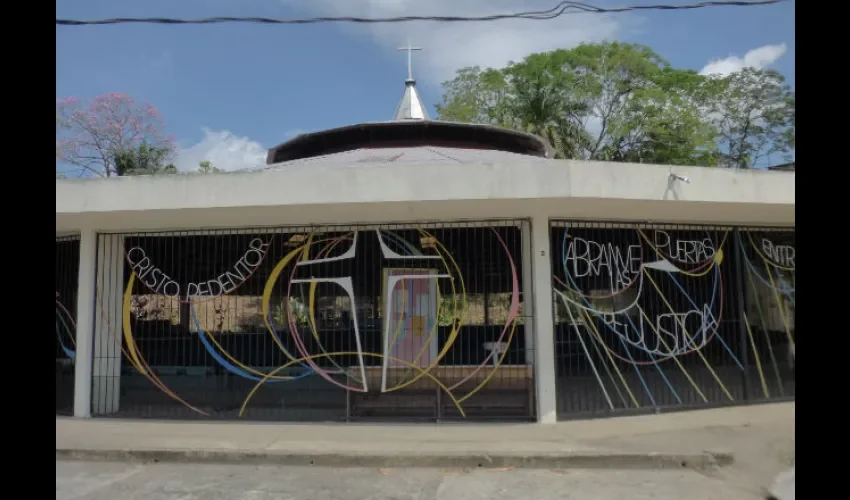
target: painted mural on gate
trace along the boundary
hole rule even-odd
[[[74,317],[60,299],[60,293],[56,291],[56,335],[61,350],[65,357],[73,361],[76,356],[75,336],[76,328]]]
[[[724,400],[768,398],[785,395],[789,357],[794,355],[795,254],[792,231],[685,230],[631,227],[614,229],[562,223],[553,225],[553,277],[557,322],[564,326],[563,341],[577,346],[565,348],[583,361],[569,366],[570,360],[559,360],[567,374],[565,386],[580,372],[593,380],[608,410],[706,403]],[[758,394],[741,387],[751,379],[757,380]]]
[[[134,334],[134,323],[150,303],[158,301],[188,307],[193,329],[205,350],[222,371],[253,383],[241,404],[238,416],[243,416],[257,392],[267,384],[289,383],[307,378],[323,379],[327,384],[356,393],[392,393],[426,380],[437,386],[464,416],[463,402],[483,390],[505,360],[508,350],[492,350],[483,361],[450,378],[438,370],[459,338],[467,313],[467,283],[458,263],[445,245],[426,229],[417,228],[418,239],[405,239],[395,231],[379,229],[332,233],[319,232],[266,234],[251,239],[240,258],[218,275],[195,281],[178,280],[166,272],[169,263],[157,263],[142,243],[125,249],[130,272],[123,291],[122,326],[107,329],[131,366],[164,394],[200,415],[209,416],[208,411],[169,388],[141,352]],[[231,296],[260,276],[265,279],[258,297],[263,327],[274,348],[285,356],[286,362],[269,371],[239,360],[240,356],[228,350],[222,336],[207,331],[198,308]],[[340,273],[340,262],[352,264],[358,260],[358,239],[372,237],[379,250],[382,318],[380,351],[366,349],[362,329],[366,321],[359,316],[357,272]],[[335,298],[347,300],[353,349],[341,351],[323,343],[317,324],[317,305],[322,299],[319,290],[330,285],[342,293]],[[510,249],[496,228],[486,230],[507,264],[505,272],[510,278],[509,300],[497,342],[509,346],[514,340],[520,305],[518,269]],[[446,340],[437,342],[438,324],[449,327]],[[98,289],[98,301],[105,319],[104,292]],[[270,263],[275,245],[279,259]],[[216,329],[223,330],[224,317]]]
[[[74,365],[76,357],[76,299],[78,283],[79,251],[79,237],[75,236],[56,237],[55,256],[56,260],[55,275],[55,365],[56,379],[55,383],[56,399],[56,414],[70,414],[73,407],[74,381]]]

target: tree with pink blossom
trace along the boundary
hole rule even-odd
[[[87,104],[80,99],[66,98],[57,100],[57,140],[56,145],[57,167],[61,164],[77,167],[79,176],[93,175],[103,177],[135,174],[135,170],[126,168],[126,158],[153,151],[157,164],[152,166],[148,164],[144,169],[144,173],[172,173],[174,168],[168,168],[168,159],[175,153],[173,138],[165,134],[165,124],[157,109],[150,104],[136,101],[126,94],[111,93],[94,98]]]

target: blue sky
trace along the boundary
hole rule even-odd
[[[795,59],[794,0],[774,5],[742,8],[726,7],[684,11],[627,13],[607,16],[586,14],[567,16],[551,21],[518,21],[466,24],[415,23],[388,25],[323,24],[296,26],[264,25],[133,25],[57,27],[57,99],[70,96],[86,99],[110,92],[126,93],[157,106],[179,144],[178,166],[187,169],[206,159],[227,170],[264,163],[265,150],[299,133],[360,122],[390,119],[401,96],[407,71],[405,54],[394,49],[408,40],[426,50],[414,54],[414,71],[423,99],[433,118],[433,105],[441,101],[441,82],[450,78],[454,70],[467,65],[498,66],[531,53],[602,40],[618,40],[647,44],[677,67],[728,72],[747,66],[775,68],[794,84]],[[403,15],[477,15],[549,8],[558,0],[145,0],[57,0],[57,17],[77,19],[116,17],[176,17],[247,16],[290,17],[353,15],[373,17]],[[594,4],[608,6],[661,3],[657,0],[597,0]],[[660,0],[664,3],[688,3],[692,0]]]

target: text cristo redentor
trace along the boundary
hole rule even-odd
[[[173,297],[186,297],[217,296],[227,294],[246,281],[264,260],[269,244],[258,238],[254,238],[249,244],[248,250],[226,271],[220,275],[204,281],[186,283],[185,294],[181,285],[161,269],[157,268],[141,247],[133,247],[127,253],[127,258],[132,270],[138,277],[141,282],[150,288],[153,292]]]

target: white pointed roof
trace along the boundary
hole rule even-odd
[[[410,78],[405,81],[405,91],[393,118],[393,121],[410,120],[429,120],[428,114],[415,87],[415,80]]]

